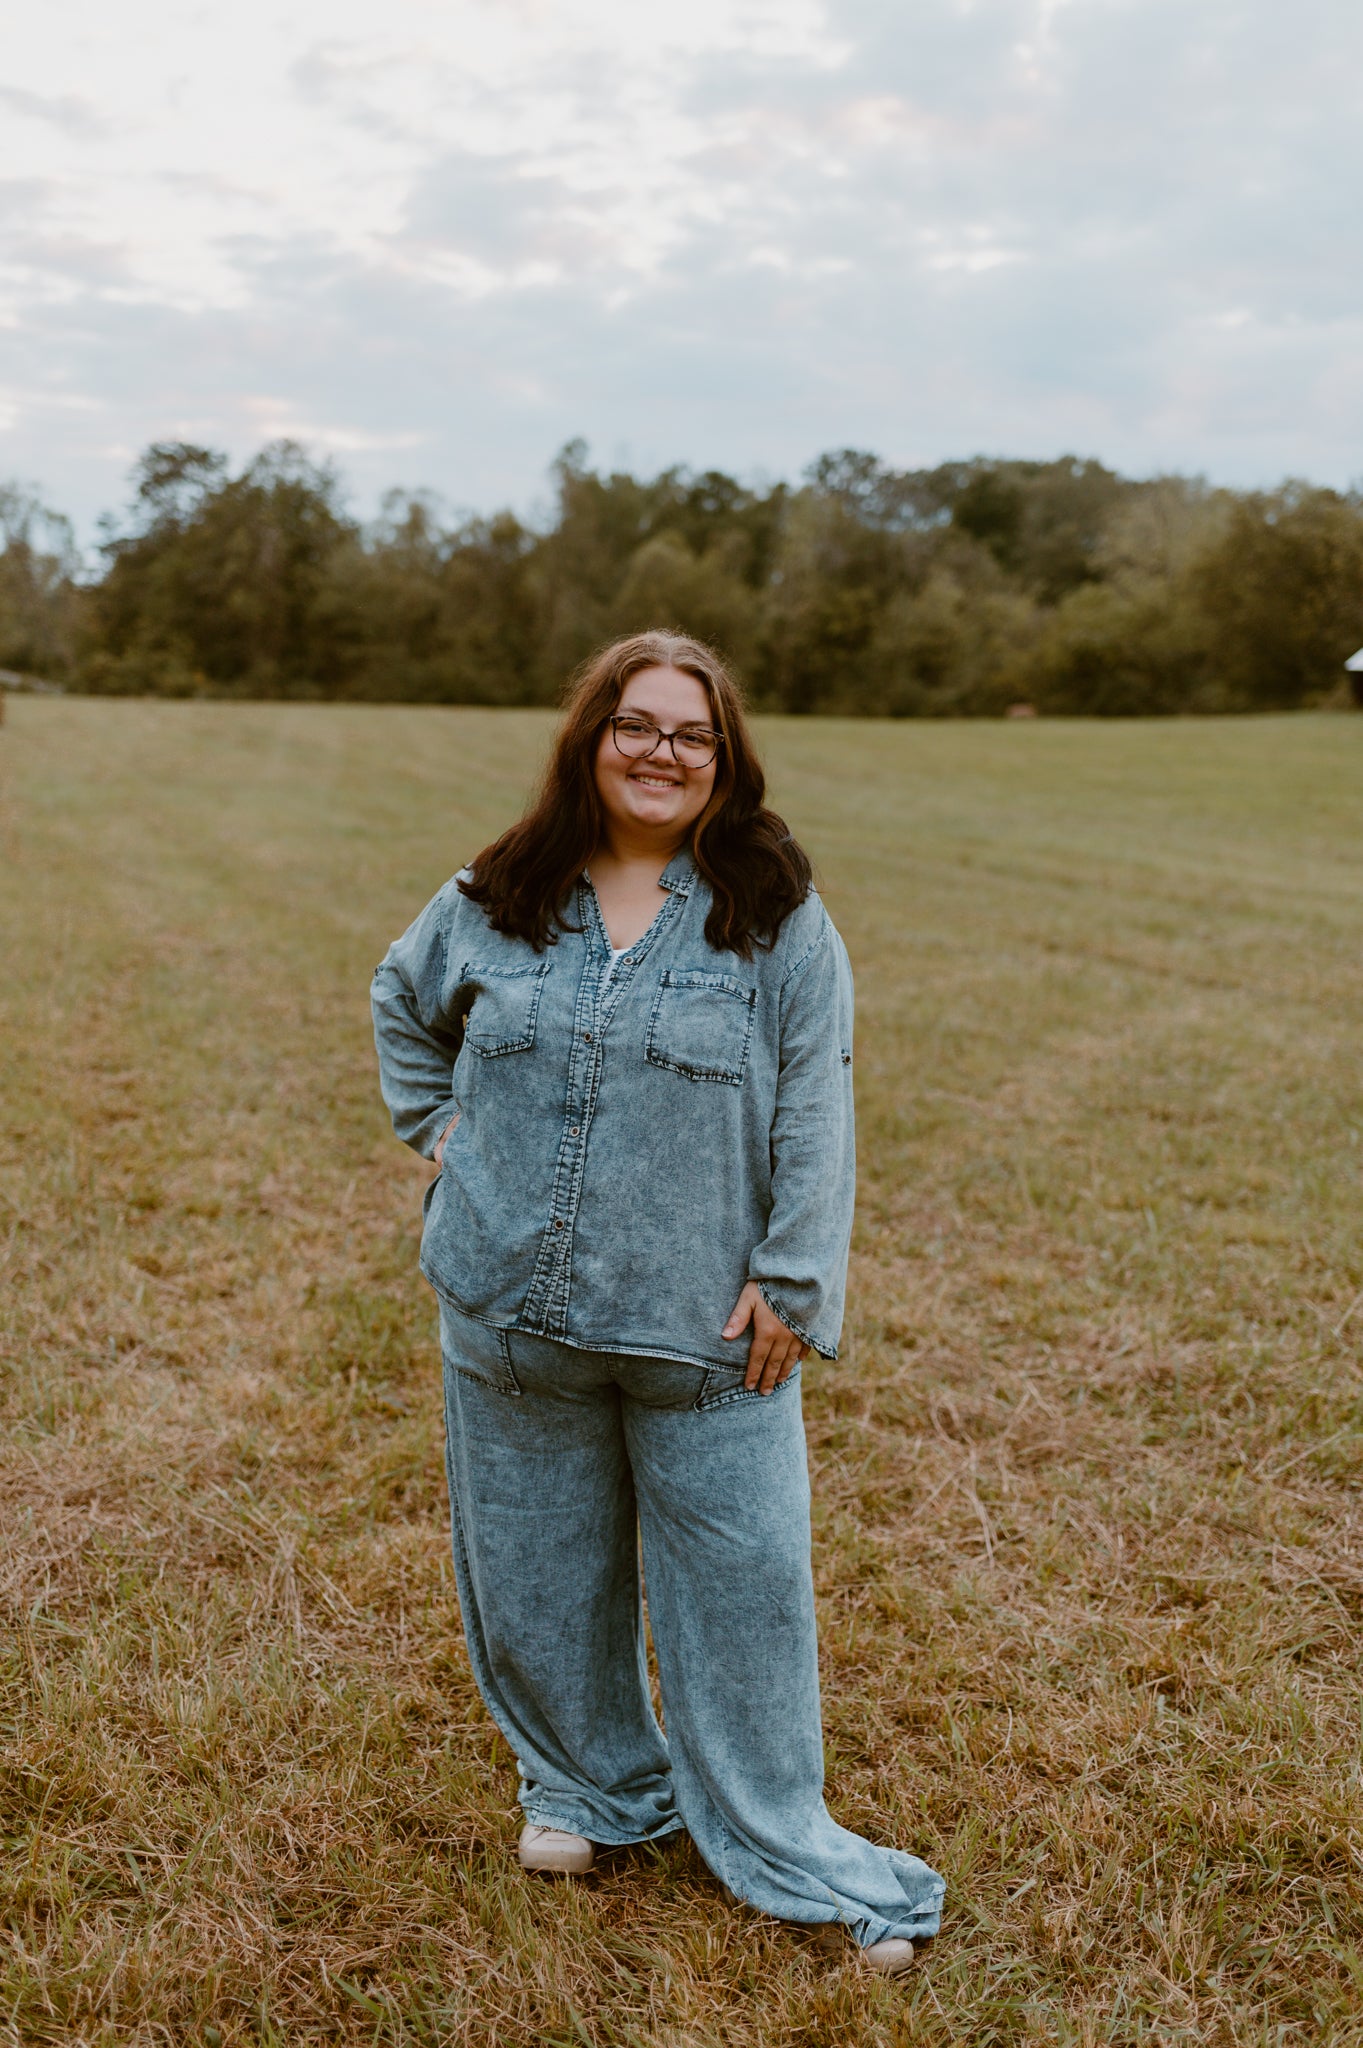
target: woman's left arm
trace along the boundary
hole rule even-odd
[[[834,1359],[841,1328],[855,1193],[855,1140],[852,1077],[853,992],[850,966],[840,937],[820,905],[821,924],[809,948],[790,970],[781,988],[780,1066],[771,1136],[772,1202],[767,1234],[749,1260],[749,1278],[724,1334],[731,1337],[753,1320],[754,1335],[747,1382],[766,1391],[786,1377],[806,1347]]]
[[[446,1011],[446,966],[452,930],[464,903],[453,883],[442,889],[385,956],[374,974],[371,997],[381,1085],[397,1136],[423,1156],[441,1163],[440,1152],[459,1113],[453,1097],[453,1070],[462,1038],[462,1016]]]

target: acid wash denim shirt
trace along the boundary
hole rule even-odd
[[[440,1297],[475,1319],[589,1349],[743,1367],[752,1333],[726,1343],[720,1334],[746,1281],[756,1280],[770,1308],[822,1357],[837,1357],[854,1199],[853,990],[846,950],[816,892],[787,917],[772,947],[749,960],[711,948],[703,934],[712,894],[685,851],[660,876],[668,897],[645,935],[615,960],[591,882],[584,874],[566,911],[575,926],[537,955],[527,942],[496,933],[454,880],[444,886],[375,970],[372,996],[382,1089],[398,1136],[426,1157],[457,1114],[426,1203],[420,1267]]]

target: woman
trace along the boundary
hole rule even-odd
[[[736,690],[716,655],[693,640],[652,632],[611,645],[578,675],[538,802],[435,897],[376,970],[373,1004],[383,1089],[398,1135],[441,1168],[428,1194],[420,1265],[439,1296],[455,1567],[471,1663],[486,1704],[519,1759],[525,1868],[585,1872],[600,1847],[653,1840],[686,1827],[714,1875],[743,1901],[794,1923],[844,1923],[873,1967],[898,1975],[937,1928],[944,1883],[921,1860],[840,1829],[825,1809],[800,1360],[837,1357],[853,1201],[852,988],[845,950],[810,882],[809,861],[772,812]],[[666,1741],[649,1703],[639,1574],[640,1538],[667,1730]]]

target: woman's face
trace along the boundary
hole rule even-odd
[[[632,837],[644,835],[681,844],[709,801],[718,768],[716,760],[697,768],[678,764],[667,741],[662,741],[649,758],[631,759],[619,753],[609,724],[601,736],[595,761],[595,782],[608,821]],[[715,729],[709,694],[699,679],[670,667],[653,667],[632,675],[623,690],[615,712],[647,718],[667,733],[688,725]]]

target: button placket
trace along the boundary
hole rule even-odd
[[[566,1323],[573,1228],[580,1194],[585,1147],[580,1141],[589,1124],[600,1055],[599,1033],[596,1026],[597,979],[590,942],[578,986],[567,1076],[567,1106],[546,1224],[527,1301],[528,1325],[549,1336],[560,1335]]]
[[[573,1232],[585,1168],[586,1145],[600,1076],[605,1034],[618,1001],[653,946],[680,914],[688,892],[676,884],[669,884],[669,900],[661,908],[638,953],[611,976],[604,971],[609,964],[609,943],[594,892],[586,878],[579,888],[578,921],[587,934],[586,956],[578,987],[568,1065],[565,1119],[546,1222],[534,1273],[526,1298],[524,1327],[546,1335],[561,1337],[566,1327],[570,1291]],[[593,929],[601,947],[593,943]]]

